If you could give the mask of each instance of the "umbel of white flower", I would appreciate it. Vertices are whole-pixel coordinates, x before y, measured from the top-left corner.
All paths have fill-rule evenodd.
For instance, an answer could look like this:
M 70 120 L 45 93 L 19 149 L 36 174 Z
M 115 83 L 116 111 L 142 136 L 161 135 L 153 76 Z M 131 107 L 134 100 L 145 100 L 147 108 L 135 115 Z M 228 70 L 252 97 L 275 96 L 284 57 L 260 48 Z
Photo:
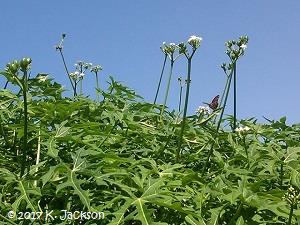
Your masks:
M 70 76 L 73 80 L 77 80 L 79 77 L 80 73 L 77 71 L 74 72 L 69 74 Z
M 96 73 L 97 73 L 102 70 L 103 70 L 102 66 L 98 65 L 91 67 L 90 71 Z
M 235 131 L 240 133 L 244 133 L 250 130 L 250 128 L 246 126 L 244 127 L 239 127 L 235 129 Z
M 196 49 L 200 47 L 200 44 L 202 40 L 202 38 L 194 35 L 193 35 L 188 39 L 188 43 L 194 48 L 192 49 Z
M 78 62 L 73 65 L 76 67 L 76 70 L 81 71 L 84 69 L 86 70 L 91 68 L 93 66 L 92 63 L 88 63 L 81 61 L 76 61 Z
M 197 114 L 202 114 L 206 115 L 210 113 L 210 111 L 209 107 L 205 106 L 199 106 L 197 110 L 196 111 Z
M 245 50 L 247 47 L 248 40 L 248 36 L 242 36 L 236 41 L 234 41 L 234 40 L 226 42 L 225 44 L 227 48 L 226 53 L 232 60 L 236 61 L 240 56 L 244 55 L 245 51 Z
M 175 43 L 172 43 L 166 44 L 166 42 L 163 42 L 163 45 L 160 47 L 162 51 L 166 54 L 171 55 L 173 55 L 178 47 Z

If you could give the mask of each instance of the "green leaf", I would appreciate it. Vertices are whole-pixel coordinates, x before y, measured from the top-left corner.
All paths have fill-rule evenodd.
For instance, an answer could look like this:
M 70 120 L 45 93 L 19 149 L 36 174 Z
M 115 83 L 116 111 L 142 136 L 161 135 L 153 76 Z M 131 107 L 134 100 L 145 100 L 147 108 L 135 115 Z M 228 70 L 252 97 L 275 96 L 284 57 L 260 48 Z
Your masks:
M 151 213 L 147 208 L 145 205 L 145 200 L 141 199 L 143 198 L 138 198 L 132 203 L 136 205 L 138 212 L 138 213 L 135 218 L 141 221 L 143 225 L 148 225 L 152 224 Z
M 237 221 L 236 224 L 237 225 L 245 225 L 245 223 L 242 216 L 240 216 Z
M 124 215 L 127 213 L 127 210 L 132 204 L 134 200 L 127 199 L 127 200 L 118 211 L 113 213 L 113 215 L 116 217 L 107 225 L 118 225 L 123 224 Z
M 195 219 L 190 215 L 189 215 L 185 217 L 186 222 L 187 222 L 192 225 L 205 225 L 207 224 L 203 221 L 202 217 L 199 221 Z
M 65 166 L 62 164 L 61 164 L 54 166 L 50 167 L 50 168 L 46 174 L 45 174 L 41 177 L 43 185 L 44 186 L 50 181 L 54 182 L 63 179 L 63 177 L 60 177 L 60 174 L 64 173 L 65 169 Z
M 70 127 L 65 127 L 64 125 L 69 121 L 64 121 L 58 125 L 56 123 L 55 126 L 56 130 L 55 135 L 50 137 L 46 143 L 46 145 L 48 149 L 47 154 L 52 157 L 55 158 L 58 156 L 58 147 L 56 143 L 56 140 L 60 138 L 64 137 L 69 133 Z
M 64 125 L 68 123 L 67 119 L 66 121 L 64 121 L 58 125 L 56 124 L 55 123 L 56 133 L 54 137 L 56 138 L 63 137 L 67 135 L 70 129 L 70 127 L 65 127 Z
M 91 203 L 90 196 L 91 196 L 90 192 L 82 189 L 81 186 L 84 182 L 82 179 L 78 179 L 77 177 L 79 172 L 84 169 L 84 164 L 85 160 L 81 158 L 81 156 L 82 148 L 75 153 L 77 154 L 73 156 L 73 166 L 72 170 L 68 165 L 64 164 L 63 165 L 66 171 L 66 177 L 68 179 L 64 182 L 57 185 L 56 191 L 57 193 L 61 190 L 67 187 L 71 187 L 73 190 L 75 195 L 79 196 L 80 199 L 82 204 L 90 211 L 93 209 L 90 206 L 90 201 Z
M 287 153 L 285 155 L 284 163 L 290 163 L 290 162 L 298 160 L 298 159 L 300 155 L 300 147 L 288 147 L 287 149 Z
M 15 189 L 19 191 L 21 193 L 12 205 L 14 211 L 17 212 L 20 204 L 23 200 L 27 203 L 27 207 L 31 209 L 33 212 L 37 212 L 38 211 L 37 200 L 41 195 L 40 189 L 37 187 L 33 187 L 30 183 L 20 180 L 19 182 L 18 180 L 18 185 Z
M 46 145 L 48 149 L 47 154 L 52 157 L 55 158 L 58 156 L 58 147 L 55 140 L 55 137 L 49 137 L 51 138 L 47 141 Z
M 208 211 L 212 212 L 211 213 L 211 217 L 209 221 L 208 225 L 217 225 L 219 224 L 219 220 L 220 216 L 224 213 L 223 211 L 224 207 L 228 204 L 226 204 L 222 206 L 217 208 L 214 208 Z
M 292 184 L 300 189 L 300 172 L 298 170 L 291 168 L 291 182 Z

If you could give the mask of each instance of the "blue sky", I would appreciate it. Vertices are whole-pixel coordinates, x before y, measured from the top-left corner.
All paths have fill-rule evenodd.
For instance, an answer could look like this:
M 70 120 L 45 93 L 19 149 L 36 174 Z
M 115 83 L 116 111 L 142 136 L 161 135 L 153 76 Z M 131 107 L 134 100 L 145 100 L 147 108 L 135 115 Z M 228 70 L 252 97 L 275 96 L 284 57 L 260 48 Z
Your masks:
M 187 40 L 191 34 L 200 36 L 204 39 L 193 60 L 189 112 L 191 113 L 204 101 L 208 102 L 217 94 L 221 93 L 225 80 L 225 76 L 220 68 L 220 64 L 228 61 L 225 51 L 225 42 L 243 35 L 249 35 L 249 42 L 246 54 L 238 62 L 238 118 L 256 117 L 263 122 L 262 115 L 273 120 L 286 115 L 289 123 L 299 123 L 299 119 L 300 75 L 299 38 L 300 30 L 300 0 L 283 1 L 275 0 L 254 0 L 248 1 L 234 0 L 222 1 L 224 0 L 207 1 L 191 0 L 185 1 L 175 0 L 153 1 L 121 0 L 99 1 L 95 0 L 83 1 L 59 0 L 46 1 L 28 0 L 26 1 L 3 1 L 0 24 L 1 32 L 0 55 L 0 64 L 3 69 L 7 62 L 29 55 L 33 60 L 32 73 L 49 73 L 52 78 L 70 88 L 61 60 L 53 46 L 59 42 L 62 32 L 67 34 L 64 46 L 65 55 L 70 71 L 77 59 L 102 65 L 104 69 L 100 79 L 102 87 L 110 74 L 117 80 L 134 89 L 148 101 L 153 100 L 163 60 L 163 55 L 159 48 L 163 41 L 176 43 Z M 173 78 L 168 105 L 172 108 L 177 108 L 178 90 L 177 76 L 186 74 L 185 58 L 181 58 L 175 65 Z M 94 93 L 94 77 L 88 74 L 84 84 L 85 93 Z M 231 113 L 232 95 L 226 113 Z M 164 101 L 162 93 L 158 102 Z

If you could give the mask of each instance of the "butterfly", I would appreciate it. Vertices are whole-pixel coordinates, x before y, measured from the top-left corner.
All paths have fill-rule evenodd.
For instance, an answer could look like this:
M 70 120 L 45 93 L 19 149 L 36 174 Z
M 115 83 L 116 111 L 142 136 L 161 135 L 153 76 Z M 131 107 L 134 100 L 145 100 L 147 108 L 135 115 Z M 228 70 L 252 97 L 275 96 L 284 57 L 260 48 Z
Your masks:
M 219 96 L 218 94 L 217 96 L 215 96 L 211 102 L 212 103 L 208 103 L 202 102 L 205 104 L 209 106 L 212 110 L 216 110 L 218 108 L 218 104 Z

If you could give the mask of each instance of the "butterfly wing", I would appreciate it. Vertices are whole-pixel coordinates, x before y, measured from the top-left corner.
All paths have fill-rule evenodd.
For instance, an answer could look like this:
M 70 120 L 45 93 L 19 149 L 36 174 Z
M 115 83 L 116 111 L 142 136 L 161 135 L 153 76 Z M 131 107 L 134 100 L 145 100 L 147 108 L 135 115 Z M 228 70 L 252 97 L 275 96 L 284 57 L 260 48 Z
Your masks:
M 218 107 L 218 105 L 219 95 L 218 95 L 214 97 L 212 101 L 209 105 L 209 106 L 212 110 L 216 110 Z

